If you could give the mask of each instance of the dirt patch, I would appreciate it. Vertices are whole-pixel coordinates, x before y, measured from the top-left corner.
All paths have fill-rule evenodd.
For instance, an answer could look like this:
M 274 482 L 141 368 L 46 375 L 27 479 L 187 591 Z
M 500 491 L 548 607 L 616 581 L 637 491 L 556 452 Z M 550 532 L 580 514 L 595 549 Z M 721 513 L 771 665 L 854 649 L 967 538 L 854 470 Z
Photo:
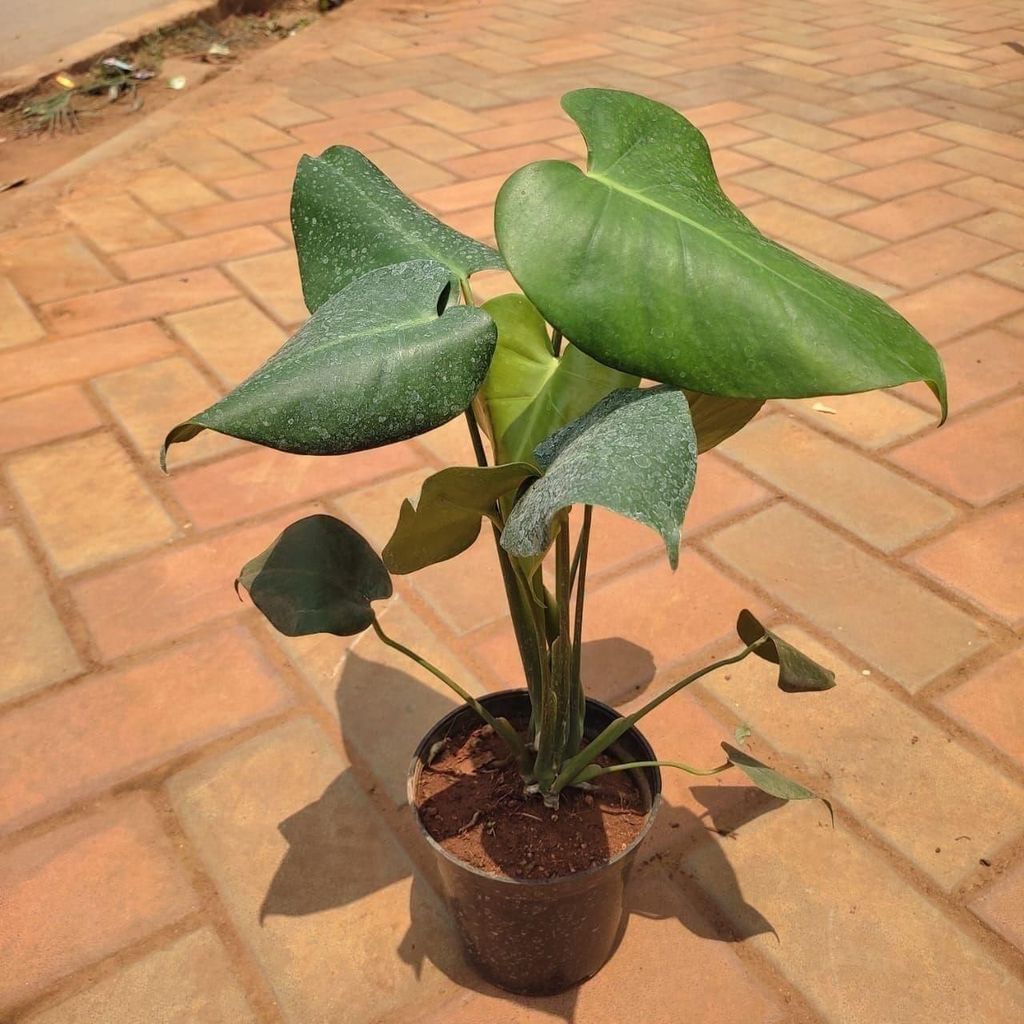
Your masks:
M 29 93 L 6 99 L 0 107 L 0 189 L 17 181 L 33 182 L 138 123 L 143 115 L 155 112 L 183 94 L 193 92 L 253 54 L 313 24 L 321 16 L 318 0 L 265 0 L 259 12 L 231 14 L 220 18 L 200 18 L 146 35 L 136 43 L 105 54 L 136 70 L 139 77 L 98 61 L 90 69 L 66 71 L 45 80 Z M 60 84 L 59 80 L 72 83 L 72 89 Z
M 545 808 L 538 797 L 526 797 L 517 767 L 507 759 L 507 749 L 488 726 L 480 726 L 453 733 L 431 764 L 420 773 L 416 803 L 427 831 L 446 851 L 475 867 L 519 879 L 547 879 L 571 874 L 603 864 L 631 844 L 642 831 L 647 816 L 643 794 L 627 771 L 603 776 L 590 793 L 571 788 L 564 791 L 557 813 Z M 604 757 L 599 763 L 612 763 Z

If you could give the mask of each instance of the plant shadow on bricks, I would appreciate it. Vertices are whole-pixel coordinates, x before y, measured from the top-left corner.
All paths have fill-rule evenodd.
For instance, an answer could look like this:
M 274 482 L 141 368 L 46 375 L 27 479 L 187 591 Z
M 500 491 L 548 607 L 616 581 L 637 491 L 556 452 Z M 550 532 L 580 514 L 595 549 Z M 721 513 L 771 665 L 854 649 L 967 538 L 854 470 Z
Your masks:
M 536 1006 L 569 1022 L 575 1017 L 576 990 L 538 1000 L 503 993 L 478 980 L 458 953 L 454 934 L 438 935 L 439 901 L 432 867 L 429 880 L 414 870 L 374 808 L 368 803 L 355 769 L 344 770 L 317 799 L 285 819 L 278 826 L 289 847 L 271 882 L 260 909 L 260 921 L 271 915 L 298 917 L 346 905 L 413 875 L 410 897 L 410 925 L 396 952 L 419 976 L 427 958 L 456 984 L 525 1005 Z M 706 812 L 701 815 L 664 801 L 648 843 L 651 850 L 637 865 L 626 896 L 627 912 L 615 946 L 622 938 L 633 916 L 661 920 L 672 916 L 693 933 L 708 940 L 731 942 L 774 930 L 769 921 L 744 901 L 734 873 L 710 833 L 731 837 L 753 819 L 783 804 L 748 786 L 694 786 L 690 792 Z M 344 660 L 335 694 L 346 748 L 363 761 L 381 788 L 401 800 L 411 751 L 422 734 L 454 705 L 410 675 L 352 652 Z M 713 894 L 702 893 L 685 873 L 684 854 L 705 843 L 721 859 L 714 876 L 721 882 Z M 651 656 L 626 640 L 607 639 L 592 653 L 643 669 Z M 382 707 L 403 709 L 398 735 L 381 735 Z M 743 929 L 721 923 L 715 907 L 730 907 L 730 917 L 736 921 L 735 907 L 742 908 Z M 667 907 L 663 888 L 651 883 L 667 878 L 675 884 L 680 898 Z M 361 809 L 365 828 L 352 835 L 353 804 Z M 372 684 L 376 700 L 364 690 Z

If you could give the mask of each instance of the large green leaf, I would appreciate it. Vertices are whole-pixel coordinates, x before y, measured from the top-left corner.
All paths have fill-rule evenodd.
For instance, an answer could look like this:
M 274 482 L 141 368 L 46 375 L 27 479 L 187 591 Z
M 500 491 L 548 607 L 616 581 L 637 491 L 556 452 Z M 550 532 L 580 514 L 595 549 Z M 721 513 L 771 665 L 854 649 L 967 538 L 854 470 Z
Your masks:
M 305 302 L 312 313 L 328 298 L 370 270 L 418 258 L 432 259 L 446 266 L 455 279 L 465 279 L 475 271 L 504 266 L 498 252 L 444 225 L 408 198 L 372 162 L 352 148 L 332 146 L 318 158 L 303 156 L 298 165 L 292 196 L 291 215 Z
M 495 321 L 498 333 L 497 347 L 481 392 L 488 416 L 487 426 L 499 463 L 532 461 L 534 449 L 546 438 L 582 415 L 613 390 L 638 386 L 639 378 L 601 365 L 572 344 L 564 345 L 560 358 L 555 357 L 544 321 L 531 302 L 521 294 L 507 294 L 485 302 L 483 307 Z
M 496 330 L 489 316 L 477 307 L 445 307 L 451 287 L 447 269 L 434 261 L 418 260 L 372 271 L 329 299 L 279 351 L 223 399 L 173 429 L 166 438 L 160 461 L 165 464 L 167 447 L 174 442 L 187 441 L 206 428 L 288 452 L 319 455 L 342 454 L 403 440 L 439 426 L 467 408 L 483 381 L 495 346 Z
M 278 631 L 288 636 L 330 633 L 343 636 L 356 634 L 368 628 L 373 620 L 372 601 L 391 597 L 391 580 L 380 558 L 358 532 L 336 518 L 326 515 L 313 515 L 293 523 L 264 551 L 243 568 L 235 583 L 248 591 L 254 603 Z
M 677 565 L 680 527 L 694 485 L 698 447 L 684 394 L 664 386 L 641 390 L 619 390 L 606 397 L 588 413 L 543 442 L 534 453 L 545 472 L 517 502 L 500 539 L 507 552 L 518 557 L 539 556 L 549 547 L 552 522 L 559 511 L 575 503 L 602 506 L 649 526 L 663 537 L 672 567 Z
M 432 564 L 452 558 L 469 548 L 479 536 L 482 519 L 488 517 L 497 524 L 496 501 L 521 485 L 523 481 L 537 475 L 533 467 L 526 464 L 509 464 L 491 467 L 455 467 L 442 470 L 425 480 L 416 505 L 407 499 L 403 502 L 395 530 L 382 553 L 385 564 L 394 573 L 407 574 Z
M 779 666 L 778 685 L 783 691 L 792 693 L 828 690 L 835 686 L 835 673 L 817 663 L 775 633 L 765 628 L 749 610 L 744 609 L 739 614 L 736 627 L 738 635 L 748 645 L 766 636 L 766 642 L 755 648 L 753 653 L 764 660 Z
M 598 361 L 628 372 L 708 394 L 749 398 L 792 397 L 859 392 L 923 379 L 936 394 L 945 414 L 945 379 L 938 355 L 913 327 L 878 298 L 836 278 L 763 236 L 721 191 L 703 135 L 668 106 L 625 92 L 586 88 L 565 95 L 562 106 L 578 124 L 590 149 L 587 171 L 562 161 L 541 161 L 519 170 L 504 184 L 496 203 L 496 230 L 501 251 L 514 277 L 545 318 Z

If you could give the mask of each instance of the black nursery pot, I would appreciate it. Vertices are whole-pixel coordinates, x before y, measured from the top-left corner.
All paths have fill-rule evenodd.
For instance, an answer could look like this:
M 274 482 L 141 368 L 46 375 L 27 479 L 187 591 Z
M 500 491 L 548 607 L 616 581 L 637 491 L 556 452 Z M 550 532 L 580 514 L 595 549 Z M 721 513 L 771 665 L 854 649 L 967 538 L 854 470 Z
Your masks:
M 529 995 L 550 995 L 567 989 L 596 974 L 612 954 L 622 922 L 624 889 L 638 848 L 650 830 L 661 801 L 661 777 L 658 767 L 639 769 L 633 773 L 649 807 L 646 822 L 636 840 L 603 865 L 567 876 L 542 880 L 518 880 L 482 871 L 452 856 L 431 837 L 424 826 L 415 803 L 418 779 L 433 744 L 464 722 L 473 724 L 479 721 L 472 709 L 463 705 L 440 720 L 421 741 L 412 760 L 408 778 L 408 797 L 420 832 L 435 854 L 448 902 L 468 958 L 486 980 L 511 992 Z M 524 722 L 531 712 L 527 690 L 507 690 L 479 698 L 493 715 Z M 608 752 L 620 762 L 653 760 L 655 756 L 644 736 L 633 727 Z M 592 738 L 621 715 L 607 705 L 588 698 L 585 722 L 585 738 Z

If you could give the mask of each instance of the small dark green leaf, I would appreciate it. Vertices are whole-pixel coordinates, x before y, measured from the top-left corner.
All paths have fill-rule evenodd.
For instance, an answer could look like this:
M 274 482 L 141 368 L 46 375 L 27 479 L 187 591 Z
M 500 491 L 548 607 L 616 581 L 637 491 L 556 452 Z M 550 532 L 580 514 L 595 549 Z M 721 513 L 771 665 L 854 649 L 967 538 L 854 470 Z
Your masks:
M 764 404 L 764 399 L 730 398 L 684 390 L 690 409 L 698 444 L 698 452 L 703 453 L 713 448 L 737 432 L 751 420 Z
M 356 531 L 336 518 L 325 515 L 313 515 L 293 523 L 264 551 L 243 568 L 235 583 L 248 591 L 254 603 L 278 631 L 288 636 L 327 633 L 344 636 L 357 634 L 368 628 L 373 619 L 371 601 L 386 599 L 392 595 L 391 580 L 380 558 Z
M 823 667 L 773 632 L 764 627 L 749 610 L 744 609 L 739 615 L 736 627 L 738 635 L 748 645 L 767 635 L 768 640 L 754 649 L 753 653 L 765 660 L 779 666 L 778 685 L 783 691 L 792 693 L 828 690 L 836 685 L 834 672 Z
M 329 148 L 319 157 L 302 156 L 298 166 L 292 196 L 291 215 L 304 295 L 309 312 L 315 312 L 328 298 L 370 270 L 414 259 L 431 259 L 444 265 L 454 279 L 464 279 L 478 270 L 504 267 L 498 252 L 444 225 L 408 198 L 374 164 L 356 150 L 342 146 Z
M 680 528 L 694 484 L 697 460 L 697 445 L 684 394 L 673 389 L 659 387 L 641 390 L 621 390 L 612 393 L 579 419 L 544 441 L 534 453 L 545 474 L 519 498 L 502 534 L 502 547 L 516 557 L 540 556 L 549 547 L 552 522 L 560 510 L 577 503 L 602 506 L 653 528 L 663 537 L 672 566 L 677 565 Z
M 415 505 L 408 500 L 404 500 L 394 533 L 382 553 L 384 562 L 393 573 L 409 574 L 428 565 L 454 557 L 471 546 L 479 534 L 483 516 L 496 520 L 495 507 L 497 500 L 522 485 L 523 481 L 537 475 L 535 468 L 525 464 L 512 464 L 490 467 L 453 467 L 436 473 L 424 482 L 419 499 Z
M 530 301 L 522 295 L 508 294 L 489 300 L 482 306 L 495 321 L 498 333 L 497 345 L 481 394 L 490 417 L 486 427 L 494 444 L 498 463 L 532 461 L 534 449 L 544 440 L 582 415 L 614 390 L 638 386 L 640 379 L 603 366 L 571 344 L 565 344 L 559 359 L 554 356 L 544 321 Z
M 817 799 L 817 795 L 805 787 L 787 778 L 747 753 L 723 741 L 721 745 L 731 763 L 737 767 L 761 790 L 782 800 Z
M 223 399 L 169 432 L 161 456 L 164 465 L 169 444 L 189 440 L 205 428 L 288 452 L 318 455 L 344 454 L 403 440 L 442 425 L 468 407 L 485 377 L 496 340 L 496 328 L 488 315 L 476 307 L 446 305 L 451 287 L 447 269 L 436 262 L 419 260 L 374 270 L 331 297 L 279 351 Z

